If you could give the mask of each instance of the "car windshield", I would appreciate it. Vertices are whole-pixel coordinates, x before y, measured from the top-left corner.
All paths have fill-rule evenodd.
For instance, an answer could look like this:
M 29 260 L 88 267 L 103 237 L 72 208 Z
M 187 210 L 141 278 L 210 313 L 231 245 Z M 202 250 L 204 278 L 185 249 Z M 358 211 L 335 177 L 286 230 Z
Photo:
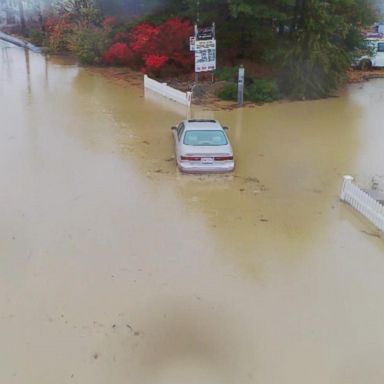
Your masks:
M 184 144 L 194 146 L 218 146 L 228 144 L 227 139 L 223 131 L 217 130 L 191 130 L 186 132 L 184 138 Z

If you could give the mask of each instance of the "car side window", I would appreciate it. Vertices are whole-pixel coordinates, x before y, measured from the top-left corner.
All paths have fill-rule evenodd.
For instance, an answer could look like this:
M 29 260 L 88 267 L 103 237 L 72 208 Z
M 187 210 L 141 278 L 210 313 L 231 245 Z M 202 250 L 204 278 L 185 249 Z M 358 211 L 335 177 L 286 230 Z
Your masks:
M 178 140 L 180 141 L 180 139 L 183 133 L 184 129 L 184 124 L 182 123 L 180 123 L 177 129 Z

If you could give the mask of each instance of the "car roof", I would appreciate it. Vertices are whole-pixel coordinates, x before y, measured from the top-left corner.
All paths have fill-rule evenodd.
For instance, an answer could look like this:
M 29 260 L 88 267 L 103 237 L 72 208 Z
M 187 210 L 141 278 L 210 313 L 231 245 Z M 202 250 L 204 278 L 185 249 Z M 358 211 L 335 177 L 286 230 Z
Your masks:
M 186 120 L 184 121 L 185 129 L 188 130 L 221 130 L 223 129 L 219 122 L 217 120 L 201 119 L 194 119 L 190 120 Z

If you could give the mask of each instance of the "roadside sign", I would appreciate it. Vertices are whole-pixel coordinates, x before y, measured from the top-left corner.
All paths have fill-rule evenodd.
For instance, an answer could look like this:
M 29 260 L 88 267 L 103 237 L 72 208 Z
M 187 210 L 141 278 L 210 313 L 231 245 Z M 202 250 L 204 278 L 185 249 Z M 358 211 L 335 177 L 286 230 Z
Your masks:
M 195 50 L 197 51 L 209 49 L 216 49 L 216 40 L 214 39 L 210 40 L 197 40 L 195 43 Z
M 215 38 L 210 40 L 196 40 L 195 47 L 195 72 L 211 71 L 216 69 L 216 42 Z
M 213 25 L 204 27 L 198 27 L 196 23 L 194 27 L 195 35 L 195 39 L 193 42 L 191 37 L 190 40 L 190 51 L 194 50 L 195 54 L 195 75 L 196 83 L 198 80 L 198 73 L 201 72 L 212 71 L 216 69 L 216 50 L 215 27 L 215 23 L 211 23 Z
M 209 26 L 211 27 L 198 27 L 197 32 L 197 40 L 210 40 L 214 39 L 214 26 Z

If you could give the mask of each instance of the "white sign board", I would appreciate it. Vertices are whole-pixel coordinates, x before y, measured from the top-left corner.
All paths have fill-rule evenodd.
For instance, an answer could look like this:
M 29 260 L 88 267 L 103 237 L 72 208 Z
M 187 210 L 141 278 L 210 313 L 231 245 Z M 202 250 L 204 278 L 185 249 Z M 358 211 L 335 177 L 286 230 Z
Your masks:
M 196 40 L 195 45 L 195 72 L 199 72 L 210 71 L 216 69 L 216 39 L 210 40 Z

